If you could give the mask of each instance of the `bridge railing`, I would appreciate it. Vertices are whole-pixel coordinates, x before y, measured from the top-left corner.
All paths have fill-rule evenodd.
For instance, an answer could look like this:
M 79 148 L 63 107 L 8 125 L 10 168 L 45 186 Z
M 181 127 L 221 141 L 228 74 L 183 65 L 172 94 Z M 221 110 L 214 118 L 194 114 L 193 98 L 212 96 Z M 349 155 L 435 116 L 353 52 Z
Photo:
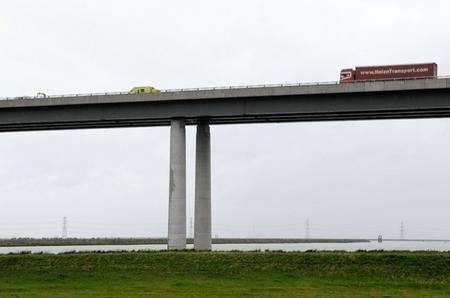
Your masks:
M 340 84 L 339 81 L 331 81 L 327 82 L 316 82 L 294 83 L 273 84 L 251 85 L 224 86 L 214 87 L 187 88 L 173 89 L 164 89 L 158 91 L 161 93 L 189 92 L 202 91 L 227 90 L 242 89 L 266 88 L 283 87 L 296 87 L 307 86 L 330 85 L 336 85 Z M 64 95 L 26 96 L 12 97 L 8 97 L 0 98 L 0 100 L 33 100 L 53 98 L 67 98 L 80 97 L 103 96 L 126 95 L 132 94 L 126 91 L 122 91 L 120 92 L 87 93 L 63 94 Z M 438 79 L 449 79 L 450 76 L 439 76 Z M 394 79 L 394 81 L 399 81 L 405 79 Z M 365 82 L 376 82 L 377 80 L 371 81 L 362 81 Z M 431 78 L 428 80 L 435 80 L 435 78 Z M 424 79 L 422 78 L 416 78 L 419 79 Z M 357 82 L 362 82 L 360 81 L 354 81 Z
M 297 83 L 273 84 L 249 85 L 228 86 L 210 87 L 190 88 L 168 89 L 163 89 L 159 90 L 159 93 L 180 92 L 205 91 L 223 90 L 238 89 L 261 88 L 286 87 L 308 86 L 311 85 L 323 85 L 338 84 L 339 82 L 334 81 L 332 82 L 319 82 Z M 9 97 L 0 98 L 0 100 L 14 100 L 39 99 L 77 97 L 103 96 L 116 95 L 128 95 L 133 93 L 125 91 L 115 92 L 91 93 L 79 93 L 71 94 L 55 95 L 35 96 L 31 96 Z
M 199 91 L 203 91 L 224 90 L 245 89 L 258 88 L 262 88 L 285 87 L 297 87 L 301 86 L 320 85 L 334 85 L 340 83 L 336 81 L 331 81 L 329 82 L 316 82 L 298 83 L 294 83 L 272 84 L 249 85 L 226 86 L 212 87 L 189 88 L 173 89 L 169 89 L 161 90 L 161 92 L 178 92 Z
M 85 97 L 94 96 L 115 95 L 127 95 L 131 93 L 129 92 L 105 92 L 101 93 L 79 93 L 69 94 L 55 95 L 35 96 L 26 96 L 12 97 L 8 97 L 0 98 L 0 100 L 28 100 L 39 99 L 58 98 L 62 98 Z

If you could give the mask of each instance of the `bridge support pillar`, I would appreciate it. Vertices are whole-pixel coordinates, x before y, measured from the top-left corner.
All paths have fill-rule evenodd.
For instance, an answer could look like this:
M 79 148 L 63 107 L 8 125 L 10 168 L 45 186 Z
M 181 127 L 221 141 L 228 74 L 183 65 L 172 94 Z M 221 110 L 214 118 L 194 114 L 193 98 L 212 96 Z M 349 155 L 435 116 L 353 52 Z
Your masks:
M 186 248 L 186 148 L 185 125 L 184 119 L 171 120 L 170 139 L 170 173 L 169 196 L 168 236 L 168 250 L 182 250 Z
M 194 250 L 211 250 L 211 168 L 210 135 L 210 129 L 208 120 L 204 120 L 197 125 L 196 140 L 196 161 L 195 184 L 195 209 L 194 246 Z

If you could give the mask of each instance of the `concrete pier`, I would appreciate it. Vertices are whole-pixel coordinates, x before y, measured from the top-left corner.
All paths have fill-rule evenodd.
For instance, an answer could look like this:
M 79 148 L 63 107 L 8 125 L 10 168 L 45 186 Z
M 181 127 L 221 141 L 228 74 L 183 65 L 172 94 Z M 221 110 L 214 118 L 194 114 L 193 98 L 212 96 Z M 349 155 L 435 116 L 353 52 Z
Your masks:
M 196 143 L 196 162 L 195 185 L 195 209 L 194 250 L 211 250 L 211 164 L 210 141 L 210 131 L 209 124 L 206 120 L 197 124 Z
M 170 141 L 170 173 L 169 196 L 168 236 L 168 250 L 182 250 L 186 248 L 186 147 L 185 124 L 184 119 L 178 119 L 176 120 L 171 120 Z

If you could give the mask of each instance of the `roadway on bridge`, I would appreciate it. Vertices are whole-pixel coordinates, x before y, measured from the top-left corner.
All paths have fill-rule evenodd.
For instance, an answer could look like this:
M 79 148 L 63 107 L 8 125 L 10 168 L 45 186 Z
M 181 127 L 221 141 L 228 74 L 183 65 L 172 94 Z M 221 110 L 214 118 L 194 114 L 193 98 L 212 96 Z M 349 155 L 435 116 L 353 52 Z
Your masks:
M 221 88 L 169 91 L 153 94 L 126 94 L 80 95 L 34 99 L 16 99 L 0 100 L 0 131 L 16 131 L 124 127 L 170 125 L 170 119 L 184 118 L 187 125 L 197 124 L 200 119 L 207 118 L 211 124 L 230 124 L 276 122 L 384 119 L 442 117 L 450 117 L 450 78 L 375 82 L 363 82 L 347 84 L 319 84 L 268 86 L 264 87 Z

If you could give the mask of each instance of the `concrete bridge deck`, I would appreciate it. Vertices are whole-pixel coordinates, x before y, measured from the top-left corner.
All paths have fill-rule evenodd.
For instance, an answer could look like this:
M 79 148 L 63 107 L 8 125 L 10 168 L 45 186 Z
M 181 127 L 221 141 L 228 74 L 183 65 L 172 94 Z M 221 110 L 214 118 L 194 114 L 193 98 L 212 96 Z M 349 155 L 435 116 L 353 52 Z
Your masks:
M 300 121 L 347 120 L 369 119 L 439 117 L 446 117 L 450 115 L 450 78 L 436 79 L 374 82 L 364 82 L 348 84 L 329 84 L 243 88 L 178 91 L 166 91 L 155 94 L 123 94 L 58 97 L 31 99 L 0 100 L 0 131 L 9 131 L 96 128 L 169 125 L 171 119 L 184 118 L 187 125 L 197 123 L 200 118 L 208 118 L 211 124 Z

